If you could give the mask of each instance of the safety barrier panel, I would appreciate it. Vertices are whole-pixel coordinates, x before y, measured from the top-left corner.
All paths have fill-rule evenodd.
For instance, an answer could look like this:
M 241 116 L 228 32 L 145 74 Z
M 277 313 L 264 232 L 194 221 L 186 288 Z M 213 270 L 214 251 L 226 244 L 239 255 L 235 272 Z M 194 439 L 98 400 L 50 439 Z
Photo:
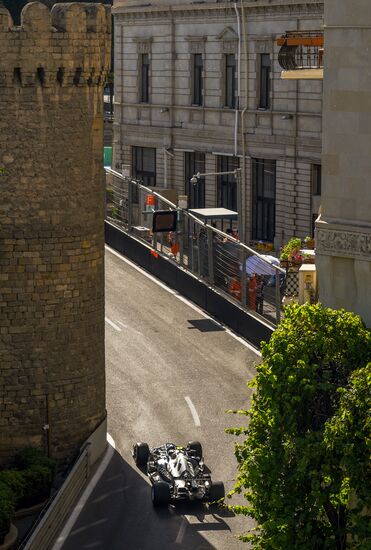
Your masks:
M 230 234 L 220 230 L 192 214 L 189 210 L 181 208 L 164 196 L 132 179 L 123 176 L 114 170 L 106 168 L 106 220 L 131 236 L 140 240 L 151 248 L 154 254 L 160 253 L 180 268 L 189 272 L 208 285 L 239 305 L 242 309 L 260 316 L 274 327 L 279 323 L 283 312 L 282 303 L 286 280 L 286 271 L 279 266 L 279 262 L 276 258 L 259 254 Z M 173 232 L 157 233 L 152 231 L 152 219 L 155 211 L 177 211 L 177 229 Z M 168 197 L 172 190 L 166 190 Z

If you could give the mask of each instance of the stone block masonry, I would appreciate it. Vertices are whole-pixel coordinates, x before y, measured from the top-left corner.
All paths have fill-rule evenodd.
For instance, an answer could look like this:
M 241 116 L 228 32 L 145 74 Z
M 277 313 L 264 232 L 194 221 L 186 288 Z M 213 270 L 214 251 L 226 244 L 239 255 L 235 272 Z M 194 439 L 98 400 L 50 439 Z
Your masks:
M 0 463 L 6 463 L 18 448 L 28 445 L 39 446 L 62 463 L 68 462 L 105 416 L 104 329 L 104 223 L 103 147 L 103 88 L 110 65 L 110 14 L 101 4 L 67 3 L 55 5 L 51 11 L 38 1 L 23 8 L 20 27 L 15 27 L 6 8 L 0 8 L 0 333 Z M 49 434 L 42 429 L 46 423 L 50 426 Z

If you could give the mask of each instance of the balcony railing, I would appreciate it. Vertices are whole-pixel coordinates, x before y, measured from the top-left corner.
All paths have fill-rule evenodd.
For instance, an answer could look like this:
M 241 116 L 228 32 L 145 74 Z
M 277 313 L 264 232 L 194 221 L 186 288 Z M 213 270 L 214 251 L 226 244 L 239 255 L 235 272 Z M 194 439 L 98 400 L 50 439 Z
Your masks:
M 324 38 L 322 30 L 314 30 L 310 31 L 289 31 L 277 39 L 277 44 L 281 47 L 278 56 L 279 63 L 285 71 L 315 71 L 318 75 L 322 74 L 323 66 Z M 307 78 L 311 78 L 311 73 L 309 72 Z M 300 78 L 299 74 L 297 77 Z

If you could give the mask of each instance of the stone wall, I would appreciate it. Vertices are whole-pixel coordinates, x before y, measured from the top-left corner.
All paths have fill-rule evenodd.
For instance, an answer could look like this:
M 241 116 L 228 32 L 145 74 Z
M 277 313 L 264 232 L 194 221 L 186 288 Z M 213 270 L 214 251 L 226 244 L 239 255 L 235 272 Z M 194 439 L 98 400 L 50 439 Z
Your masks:
M 371 157 L 370 153 L 371 137 L 371 82 L 370 78 L 371 62 L 369 47 L 371 40 L 371 14 L 369 0 L 326 0 L 325 19 L 324 97 L 323 140 L 323 192 L 320 219 L 317 223 L 317 260 L 319 280 L 319 295 L 324 304 L 336 308 L 344 307 L 361 315 L 367 325 L 371 328 Z
M 114 168 L 120 169 L 122 164 L 132 164 L 131 146 L 155 147 L 162 152 L 164 148 L 174 149 L 175 157 L 168 160 L 168 172 L 173 177 L 167 184 L 177 188 L 180 193 L 185 193 L 184 150 L 205 152 L 207 169 L 213 172 L 217 170 L 217 153 L 231 155 L 235 153 L 235 110 L 224 107 L 224 54 L 228 52 L 238 53 L 238 24 L 233 2 L 210 2 L 196 3 L 185 0 L 174 2 L 158 0 L 146 6 L 138 0 L 114 0 L 115 28 L 115 83 Z M 247 241 L 251 235 L 252 211 L 252 181 L 251 158 L 276 160 L 276 214 L 275 243 L 277 247 L 295 235 L 304 237 L 312 232 L 312 216 L 318 212 L 312 195 L 311 180 L 312 164 L 321 164 L 322 81 L 291 82 L 281 79 L 276 38 L 288 30 L 321 28 L 323 21 L 323 2 L 319 0 L 245 0 L 243 14 L 238 1 L 241 33 L 241 81 L 240 110 L 238 114 L 237 151 L 242 166 L 243 144 L 245 155 L 245 171 L 243 175 L 242 210 Z M 204 60 L 204 106 L 191 106 L 192 73 L 191 58 L 194 51 L 202 52 Z M 259 109 L 259 82 L 260 56 L 264 52 L 271 58 L 271 103 L 269 109 Z M 151 59 L 151 85 L 150 104 L 144 105 L 139 102 L 139 53 L 147 51 Z M 215 177 L 206 177 L 206 206 L 217 206 L 217 183 Z M 163 153 L 157 161 L 157 186 L 163 187 Z
M 0 183 L 1 189 L 0 230 L 0 461 L 5 462 L 19 446 L 32 445 L 42 447 L 61 462 L 69 461 L 105 416 L 104 331 L 104 192 L 102 167 L 103 135 L 103 86 L 110 63 L 110 15 L 101 4 L 57 4 L 50 13 L 45 5 L 34 1 L 23 9 L 20 27 L 14 27 L 8 12 L 0 7 Z M 49 433 L 42 427 L 50 425 Z

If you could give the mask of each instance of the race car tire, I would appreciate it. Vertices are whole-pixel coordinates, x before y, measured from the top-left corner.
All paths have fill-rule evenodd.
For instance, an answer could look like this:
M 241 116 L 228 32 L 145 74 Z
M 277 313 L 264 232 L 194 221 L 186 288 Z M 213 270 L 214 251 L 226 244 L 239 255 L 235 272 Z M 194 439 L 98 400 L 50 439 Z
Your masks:
M 151 494 L 153 506 L 165 506 L 169 504 L 170 500 L 170 487 L 166 482 L 162 481 L 158 481 L 153 484 Z
M 209 502 L 214 502 L 225 498 L 225 492 L 224 483 L 221 481 L 215 481 L 217 482 L 212 482 L 212 484 L 209 491 L 209 499 L 208 497 Z
M 201 443 L 197 441 L 192 441 L 188 443 L 188 446 L 189 450 L 193 451 L 198 458 L 201 459 L 203 456 L 203 451 Z
M 136 443 L 134 446 L 134 459 L 135 461 L 137 466 L 144 466 L 147 464 L 150 452 L 148 444 L 143 442 L 141 443 Z

